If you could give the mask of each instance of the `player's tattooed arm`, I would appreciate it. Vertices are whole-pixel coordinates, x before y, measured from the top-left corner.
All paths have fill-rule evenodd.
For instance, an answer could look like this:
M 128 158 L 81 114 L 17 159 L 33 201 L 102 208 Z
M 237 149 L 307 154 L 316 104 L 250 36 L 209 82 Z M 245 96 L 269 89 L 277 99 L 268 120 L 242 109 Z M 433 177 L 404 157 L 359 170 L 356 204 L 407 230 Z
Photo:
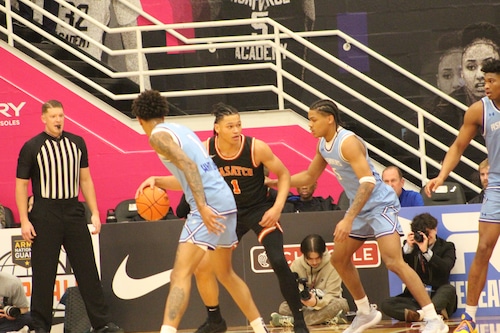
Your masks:
M 182 170 L 191 189 L 194 198 L 198 207 L 202 207 L 206 205 L 206 202 L 202 180 L 196 163 L 188 157 L 182 149 L 176 144 L 168 133 L 164 132 L 158 132 L 150 136 L 150 144 L 155 150 L 157 152 L 162 155 L 171 162 L 178 168 Z

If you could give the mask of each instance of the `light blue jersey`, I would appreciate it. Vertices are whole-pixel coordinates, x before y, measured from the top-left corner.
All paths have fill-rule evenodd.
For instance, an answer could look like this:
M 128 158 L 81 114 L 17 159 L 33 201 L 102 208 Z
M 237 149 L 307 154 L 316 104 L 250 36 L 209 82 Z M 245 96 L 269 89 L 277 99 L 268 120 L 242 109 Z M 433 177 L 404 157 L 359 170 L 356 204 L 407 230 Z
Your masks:
M 203 185 L 207 204 L 211 209 L 219 215 L 224 215 L 228 218 L 221 220 L 226 226 L 226 230 L 219 238 L 213 233 L 208 233 L 208 229 L 204 225 L 198 210 L 190 187 L 183 172 L 163 156 L 159 155 L 160 159 L 165 166 L 179 181 L 185 195 L 186 201 L 190 204 L 191 211 L 186 221 L 180 240 L 182 242 L 191 241 L 197 244 L 207 245 L 209 248 L 213 248 L 217 245 L 229 247 L 235 245 L 237 241 L 235 229 L 236 227 L 236 204 L 232 192 L 221 175 L 217 167 L 206 151 L 205 147 L 196 134 L 186 127 L 181 125 L 170 123 L 160 123 L 152 130 L 152 135 L 161 131 L 167 132 L 189 158 L 197 164 Z
M 488 179 L 488 185 L 485 191 L 484 198 L 479 220 L 485 222 L 500 222 L 500 111 L 494 103 L 494 102 L 487 97 L 483 97 L 481 100 L 483 105 L 483 134 L 488 153 L 488 162 L 489 166 Z
M 366 158 L 376 182 L 375 187 L 370 197 L 356 218 L 353 224 L 353 228 L 350 235 L 354 237 L 363 239 L 374 236 L 377 237 L 393 233 L 395 231 L 402 235 L 402 230 L 397 218 L 400 207 L 399 200 L 394 190 L 388 185 L 384 183 L 372 164 L 365 147 Z M 349 162 L 346 161 L 341 152 L 341 147 L 344 141 L 348 137 L 356 134 L 339 126 L 337 133 L 332 142 L 327 142 L 323 137 L 320 141 L 319 146 L 319 152 L 332 169 L 337 179 L 342 186 L 351 203 L 354 198 L 360 185 L 357 177 Z M 364 140 L 358 138 L 364 145 Z

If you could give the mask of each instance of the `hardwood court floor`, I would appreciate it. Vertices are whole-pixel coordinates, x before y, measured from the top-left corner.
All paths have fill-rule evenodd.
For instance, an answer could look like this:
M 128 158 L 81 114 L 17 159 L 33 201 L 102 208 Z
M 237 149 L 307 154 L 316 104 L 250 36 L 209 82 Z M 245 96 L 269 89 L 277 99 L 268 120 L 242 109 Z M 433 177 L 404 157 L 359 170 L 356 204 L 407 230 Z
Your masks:
M 364 333 L 416 333 L 420 330 L 418 326 L 412 326 L 412 324 L 389 320 L 383 320 L 375 327 L 364 331 Z M 479 333 L 491 333 L 500 332 L 500 315 L 498 316 L 478 317 L 477 322 L 479 330 Z M 309 326 L 310 333 L 331 333 L 342 332 L 348 325 L 329 326 L 325 325 L 318 325 L 314 326 Z M 242 326 L 238 327 L 228 327 L 227 333 L 251 333 L 252 331 L 251 326 Z M 271 333 L 293 333 L 293 329 L 284 327 L 274 327 L 267 325 Z M 450 333 L 456 328 L 460 321 L 458 318 L 456 319 L 451 319 L 446 322 L 450 328 Z M 179 330 L 179 332 L 192 332 L 197 329 L 190 329 L 188 330 Z

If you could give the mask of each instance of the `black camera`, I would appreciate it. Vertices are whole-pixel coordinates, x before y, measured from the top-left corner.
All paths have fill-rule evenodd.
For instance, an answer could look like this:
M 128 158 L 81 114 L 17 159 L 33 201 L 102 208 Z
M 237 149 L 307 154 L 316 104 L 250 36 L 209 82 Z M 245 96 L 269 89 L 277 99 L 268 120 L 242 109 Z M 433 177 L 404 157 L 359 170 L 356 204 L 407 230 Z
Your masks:
M 301 299 L 306 301 L 310 299 L 311 297 L 310 290 L 308 286 L 307 287 L 307 282 L 308 282 L 307 278 L 299 278 L 298 277 L 297 282 L 303 285 L 303 289 L 304 290 L 300 291 L 300 295 Z
M 423 237 L 420 233 L 421 232 L 425 234 L 428 238 L 429 235 L 427 231 L 428 230 L 415 230 L 414 233 L 414 238 L 417 243 L 423 242 L 424 238 Z
M 18 318 L 21 314 L 21 310 L 19 307 L 11 306 L 13 305 L 8 305 L 9 303 L 9 297 L 3 297 L 3 299 L 0 303 L 0 309 L 3 309 L 5 314 L 9 316 L 14 318 Z
M 0 309 L 3 309 L 5 314 L 9 316 L 14 318 L 18 318 L 21 314 L 21 309 L 18 307 L 8 305 L 2 306 L 0 304 Z

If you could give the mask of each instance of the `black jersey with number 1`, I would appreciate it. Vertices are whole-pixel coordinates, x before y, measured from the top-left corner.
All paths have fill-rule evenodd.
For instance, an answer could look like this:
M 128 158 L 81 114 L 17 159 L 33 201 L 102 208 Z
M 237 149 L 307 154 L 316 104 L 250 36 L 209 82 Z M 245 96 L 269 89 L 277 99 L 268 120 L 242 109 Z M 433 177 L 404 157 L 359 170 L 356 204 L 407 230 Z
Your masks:
M 219 169 L 221 174 L 233 192 L 238 209 L 250 207 L 261 203 L 267 201 L 267 186 L 264 185 L 264 168 L 262 164 L 256 165 L 254 157 L 254 152 L 255 138 L 241 135 L 241 140 L 242 144 L 239 150 L 234 156 L 228 157 L 223 155 L 218 148 L 218 137 L 213 137 L 208 140 L 208 152 Z

